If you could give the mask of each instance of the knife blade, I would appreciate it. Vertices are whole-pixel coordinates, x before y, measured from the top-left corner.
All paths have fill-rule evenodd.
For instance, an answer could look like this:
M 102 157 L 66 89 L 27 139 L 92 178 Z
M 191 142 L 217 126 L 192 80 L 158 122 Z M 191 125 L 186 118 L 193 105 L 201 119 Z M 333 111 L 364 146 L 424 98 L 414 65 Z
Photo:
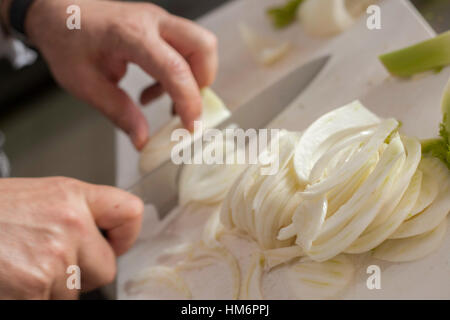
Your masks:
M 278 115 L 307 87 L 326 64 L 330 56 L 324 56 L 316 59 L 301 66 L 291 72 L 240 107 L 227 119 L 216 127 L 222 129 L 234 124 L 245 130 L 252 128 L 255 129 L 262 129 L 273 119 Z M 154 205 L 158 212 L 159 218 L 163 218 L 178 204 L 178 194 L 177 179 L 178 173 L 182 165 L 176 165 L 170 159 L 145 176 L 137 183 L 127 190 L 142 199 L 146 203 Z

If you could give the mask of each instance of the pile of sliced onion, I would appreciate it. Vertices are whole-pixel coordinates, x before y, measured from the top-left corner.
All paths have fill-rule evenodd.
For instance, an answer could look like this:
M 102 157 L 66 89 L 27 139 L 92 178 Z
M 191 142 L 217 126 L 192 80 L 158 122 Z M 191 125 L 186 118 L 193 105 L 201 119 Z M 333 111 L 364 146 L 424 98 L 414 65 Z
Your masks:
M 154 135 L 150 138 L 147 144 L 141 152 L 139 165 L 142 172 L 146 173 L 151 171 L 170 158 L 171 150 L 178 145 L 177 144 L 182 142 L 171 141 L 171 136 L 174 131 L 183 127 L 180 118 L 177 116 L 164 126 Z M 209 88 L 205 88 L 201 92 L 203 100 L 203 111 L 201 119 L 202 123 L 202 129 L 212 128 L 214 127 L 230 116 L 230 112 L 220 98 Z M 201 132 L 194 132 L 198 136 L 202 134 Z
M 285 268 L 287 277 L 297 298 L 332 298 L 347 287 L 354 274 L 354 268 L 345 254 L 359 254 L 370 252 L 374 258 L 394 262 L 402 262 L 420 259 L 436 250 L 444 238 L 447 228 L 447 216 L 450 211 L 450 172 L 439 159 L 422 155 L 420 142 L 415 138 L 401 135 L 396 119 L 381 119 L 364 107 L 358 100 L 350 104 L 325 114 L 302 133 L 283 131 L 271 141 L 279 147 L 263 150 L 265 157 L 277 157 L 280 169 L 273 175 L 262 175 L 263 163 L 241 167 L 229 166 L 186 166 L 180 180 L 181 202 L 222 203 L 220 211 L 216 210 L 206 223 L 201 244 L 188 247 L 188 259 L 183 267 L 198 266 L 218 260 L 225 261 L 230 268 L 234 286 L 233 297 L 243 299 L 263 299 L 262 276 L 277 266 Z M 239 262 L 221 242 L 220 237 L 223 232 L 247 235 L 259 245 L 259 250 L 253 253 L 251 261 L 241 282 Z M 157 270 L 162 278 L 183 268 L 178 265 L 174 270 L 164 269 Z M 173 287 L 189 296 L 185 286 L 168 283 Z M 135 282 L 134 288 L 145 282 L 146 276 Z
M 296 256 L 306 256 L 315 261 L 326 261 L 344 253 L 362 253 L 374 250 L 376 257 L 390 261 L 408 261 L 418 259 L 436 249 L 445 231 L 445 219 L 450 210 L 450 173 L 444 164 L 433 158 L 422 158 L 420 142 L 414 138 L 403 136 L 399 133 L 399 123 L 393 119 L 380 119 L 357 101 L 322 116 L 302 134 L 287 132 L 279 137 L 280 151 L 279 155 L 280 169 L 275 176 L 263 176 L 259 174 L 258 165 L 248 167 L 231 188 L 222 206 L 221 221 L 226 228 L 242 231 L 250 235 L 268 255 L 266 260 L 269 268 L 290 260 Z M 388 247 L 404 247 L 411 243 L 411 250 L 406 254 L 395 254 L 403 250 L 393 250 L 386 254 L 386 242 Z

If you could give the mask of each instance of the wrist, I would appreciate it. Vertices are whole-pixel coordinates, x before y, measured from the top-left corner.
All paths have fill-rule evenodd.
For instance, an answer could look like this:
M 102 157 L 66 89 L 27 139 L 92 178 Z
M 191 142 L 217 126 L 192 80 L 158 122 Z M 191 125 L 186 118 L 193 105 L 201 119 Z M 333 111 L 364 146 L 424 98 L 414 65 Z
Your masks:
M 28 11 L 24 24 L 25 32 L 30 42 L 39 49 L 47 44 L 54 42 L 58 38 L 64 38 L 63 34 L 66 29 L 67 7 L 72 4 L 79 4 L 82 0 L 34 0 Z

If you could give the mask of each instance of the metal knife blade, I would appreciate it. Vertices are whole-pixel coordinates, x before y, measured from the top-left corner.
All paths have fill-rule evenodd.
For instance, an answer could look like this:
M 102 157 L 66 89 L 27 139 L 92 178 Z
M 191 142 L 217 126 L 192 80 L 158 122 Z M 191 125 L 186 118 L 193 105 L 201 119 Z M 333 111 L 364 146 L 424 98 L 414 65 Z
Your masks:
M 251 99 L 240 107 L 226 120 L 216 127 L 220 129 L 225 128 L 231 124 L 235 124 L 244 129 L 262 129 L 281 112 L 307 87 L 327 63 L 329 56 L 324 56 L 299 67 L 271 86 L 262 91 L 260 94 Z M 170 159 L 148 174 L 132 187 L 127 190 L 140 197 L 144 202 L 155 206 L 161 219 L 164 217 L 177 205 L 178 199 L 177 174 L 182 165 L 176 165 Z

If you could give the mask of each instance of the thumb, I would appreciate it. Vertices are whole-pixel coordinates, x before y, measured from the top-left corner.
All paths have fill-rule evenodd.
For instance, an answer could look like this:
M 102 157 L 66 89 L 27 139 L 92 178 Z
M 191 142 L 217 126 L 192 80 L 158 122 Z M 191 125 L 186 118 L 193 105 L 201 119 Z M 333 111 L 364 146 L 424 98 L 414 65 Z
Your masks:
M 91 81 L 95 84 L 92 88 L 88 100 L 92 104 L 107 117 L 118 127 L 122 129 L 125 133 L 129 135 L 135 147 L 140 150 L 144 147 L 149 135 L 148 123 L 140 108 L 132 101 L 125 91 L 124 91 L 102 74 L 99 72 L 95 71 L 90 74 Z

